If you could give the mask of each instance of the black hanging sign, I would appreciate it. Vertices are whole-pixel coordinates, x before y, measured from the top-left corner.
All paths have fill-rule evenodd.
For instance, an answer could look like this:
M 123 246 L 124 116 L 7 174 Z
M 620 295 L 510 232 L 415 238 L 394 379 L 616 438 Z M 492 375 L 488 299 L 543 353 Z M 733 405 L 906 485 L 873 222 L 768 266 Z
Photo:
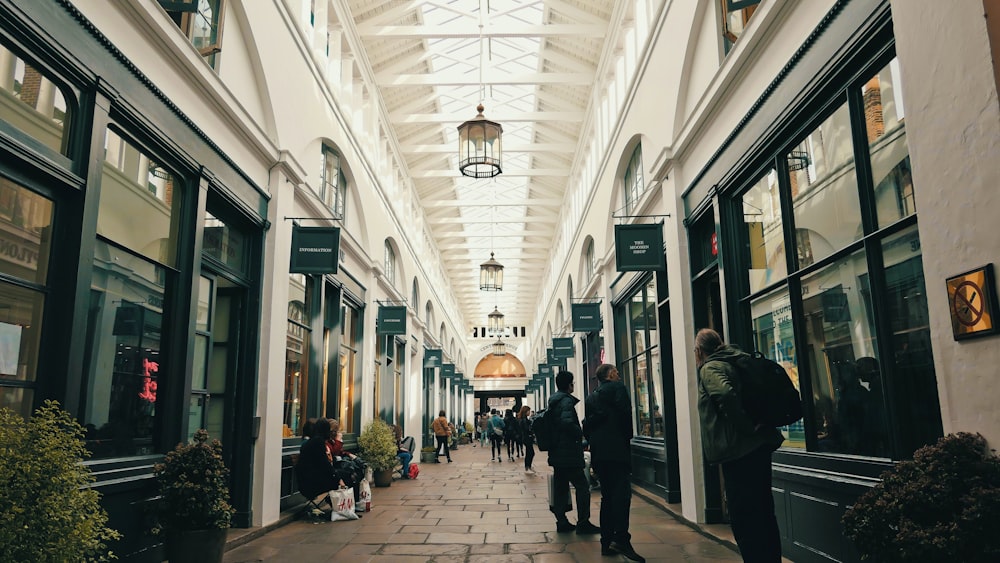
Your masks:
M 455 375 L 455 364 L 446 363 L 442 365 L 441 374 L 442 378 L 447 378 L 452 379 Z
M 388 335 L 406 335 L 406 306 L 399 306 L 379 305 L 377 321 L 377 334 Z
M 337 273 L 340 250 L 340 229 L 336 227 L 303 227 L 297 225 L 293 227 L 290 267 L 290 273 L 316 274 Z
M 544 364 L 539 364 L 538 368 L 540 377 L 545 378 L 553 375 L 552 366 Z
M 572 331 L 577 332 L 592 332 L 602 330 L 602 322 L 600 312 L 600 303 L 572 303 L 571 308 Z
M 442 351 L 439 349 L 425 349 L 423 368 L 427 369 L 441 367 L 442 363 Z
M 553 338 L 553 350 L 554 358 L 559 359 L 571 358 L 574 357 L 575 351 L 574 341 L 572 337 L 567 337 L 563 338 Z
M 618 272 L 633 271 L 649 271 L 665 269 L 665 259 L 663 247 L 662 223 L 655 224 L 615 225 L 616 267 Z

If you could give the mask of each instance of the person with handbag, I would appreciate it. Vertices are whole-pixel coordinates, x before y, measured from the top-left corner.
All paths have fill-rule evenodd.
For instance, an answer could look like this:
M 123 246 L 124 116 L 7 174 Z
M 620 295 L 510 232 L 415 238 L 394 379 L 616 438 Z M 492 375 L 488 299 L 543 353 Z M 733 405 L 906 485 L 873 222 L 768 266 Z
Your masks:
M 451 435 L 451 431 L 444 410 L 440 410 L 438 417 L 432 422 L 432 427 L 437 443 L 437 448 L 434 463 L 440 463 L 439 456 L 446 455 L 448 463 L 452 462 L 448 445 Z
M 311 435 L 301 446 L 298 460 L 295 469 L 299 490 L 303 496 L 310 500 L 315 499 L 325 493 L 344 487 L 354 487 L 355 504 L 357 503 L 359 491 L 350 476 L 336 466 L 334 461 L 340 461 L 344 458 L 334 458 L 328 447 L 328 443 L 331 439 L 332 426 L 330 419 L 320 418 L 313 423 Z
M 590 486 L 587 478 L 584 474 L 583 433 L 575 407 L 579 400 L 572 393 L 574 389 L 574 374 L 564 369 L 557 374 L 555 380 L 557 391 L 549 398 L 547 407 L 553 422 L 553 442 L 548 451 L 548 463 L 553 469 L 550 508 L 556 518 L 556 532 L 567 533 L 575 530 L 577 534 L 596 534 L 602 530 L 590 522 L 590 503 L 591 499 Z M 574 486 L 576 499 L 577 525 L 570 523 L 566 515 L 569 502 L 570 483 Z

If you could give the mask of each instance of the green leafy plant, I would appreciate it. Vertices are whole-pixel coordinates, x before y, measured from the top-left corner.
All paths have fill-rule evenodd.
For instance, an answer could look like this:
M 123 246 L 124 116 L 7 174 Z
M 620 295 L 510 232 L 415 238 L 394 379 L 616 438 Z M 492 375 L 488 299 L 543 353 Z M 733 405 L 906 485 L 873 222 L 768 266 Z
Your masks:
M 375 472 L 394 469 L 397 461 L 397 446 L 393 431 L 387 423 L 379 419 L 375 419 L 364 427 L 358 438 L 359 454 L 362 458 Z
M 224 529 L 230 526 L 233 510 L 229 503 L 228 478 L 229 473 L 222 456 L 222 446 L 218 439 L 209 442 L 207 430 L 199 429 L 195 433 L 191 443 L 178 445 L 164 457 L 163 462 L 154 466 L 154 473 L 158 482 L 160 498 L 157 507 L 159 527 L 168 530 L 191 530 Z
M 1000 474 L 1000 460 L 980 434 L 956 433 L 943 437 L 936 443 L 917 450 L 912 461 L 903 461 L 881 475 L 882 482 L 861 496 L 843 516 L 844 534 L 854 542 L 863 559 L 873 559 L 885 563 L 927 563 L 947 561 L 974 563 L 1000 561 Z
M 6 408 L 0 410 L 0 555 L 4 561 L 60 562 L 69 561 L 104 561 L 117 558 L 108 548 L 107 542 L 122 538 L 118 532 L 107 527 L 108 515 L 99 503 L 100 494 L 89 486 L 96 480 L 82 461 L 90 455 L 84 441 L 85 431 L 74 418 L 54 401 L 46 401 L 27 422 L 18 413 Z

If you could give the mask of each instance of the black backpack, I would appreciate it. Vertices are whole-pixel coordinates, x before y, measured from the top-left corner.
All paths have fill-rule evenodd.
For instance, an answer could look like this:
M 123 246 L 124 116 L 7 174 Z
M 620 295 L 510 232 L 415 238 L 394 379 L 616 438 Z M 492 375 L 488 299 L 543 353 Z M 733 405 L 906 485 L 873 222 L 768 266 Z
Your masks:
M 759 351 L 751 354 L 742 355 L 733 364 L 739 373 L 741 384 L 741 401 L 745 411 L 754 423 L 774 427 L 786 426 L 801 419 L 803 415 L 801 398 L 783 366 L 764 356 Z
M 533 413 L 529 418 L 530 432 L 534 435 L 535 443 L 540 451 L 547 451 L 552 447 L 553 437 L 553 422 L 548 415 L 548 409 L 543 409 Z

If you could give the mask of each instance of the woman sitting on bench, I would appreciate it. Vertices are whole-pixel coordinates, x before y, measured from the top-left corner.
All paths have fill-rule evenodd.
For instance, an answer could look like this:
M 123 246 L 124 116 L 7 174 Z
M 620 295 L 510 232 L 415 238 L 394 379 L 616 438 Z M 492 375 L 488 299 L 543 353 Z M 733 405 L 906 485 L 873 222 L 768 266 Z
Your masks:
M 356 504 L 359 498 L 359 486 L 349 473 L 335 471 L 335 459 L 330 450 L 327 443 L 333 437 L 330 419 L 320 418 L 313 425 L 311 437 L 301 446 L 299 458 L 295 468 L 299 489 L 303 496 L 312 501 L 324 494 L 341 487 L 353 487 Z

